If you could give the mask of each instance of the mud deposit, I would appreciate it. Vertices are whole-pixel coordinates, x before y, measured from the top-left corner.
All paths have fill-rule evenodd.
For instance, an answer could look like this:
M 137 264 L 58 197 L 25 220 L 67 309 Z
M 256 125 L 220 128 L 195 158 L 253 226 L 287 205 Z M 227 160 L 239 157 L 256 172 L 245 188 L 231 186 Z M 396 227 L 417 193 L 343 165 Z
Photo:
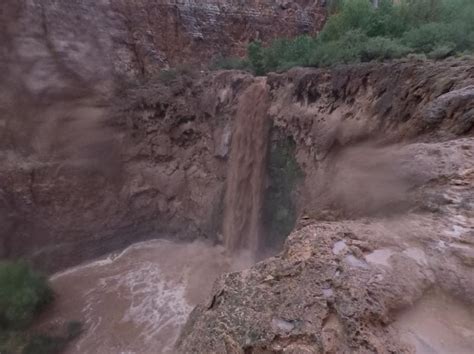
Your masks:
M 180 244 L 164 241 L 153 241 L 135 245 L 118 254 L 56 274 L 51 279 L 52 285 L 57 295 L 57 301 L 52 310 L 42 322 L 45 327 L 52 327 L 65 321 L 74 319 L 82 321 L 86 329 L 81 337 L 67 349 L 69 353 L 170 353 L 181 328 L 194 306 L 207 296 L 216 277 L 222 272 L 239 269 L 245 265 L 244 260 L 240 264 L 229 262 L 223 249 L 219 247 L 212 247 L 202 242 Z

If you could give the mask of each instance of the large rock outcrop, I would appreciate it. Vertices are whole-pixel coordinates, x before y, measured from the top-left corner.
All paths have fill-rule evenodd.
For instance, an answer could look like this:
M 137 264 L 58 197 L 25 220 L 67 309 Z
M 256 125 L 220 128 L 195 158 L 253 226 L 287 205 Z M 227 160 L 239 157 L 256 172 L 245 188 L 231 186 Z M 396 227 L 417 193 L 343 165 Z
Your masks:
M 300 217 L 296 231 L 291 234 L 280 254 L 242 272 L 225 275 L 218 280 L 208 300 L 193 311 L 177 343 L 179 351 L 185 353 L 368 353 L 469 352 L 474 344 L 472 337 L 474 286 L 472 275 L 474 244 L 473 188 L 474 154 L 472 102 L 474 76 L 472 60 L 443 62 L 403 61 L 394 63 L 357 65 L 326 70 L 296 69 L 284 74 L 269 74 L 268 83 L 273 101 L 268 113 L 273 120 L 275 136 L 285 135 L 296 141 L 295 155 L 305 176 L 296 192 Z M 445 318 L 445 324 L 433 324 L 423 308 L 436 309 L 437 316 Z M 455 322 L 458 329 L 450 331 Z
M 440 143 L 416 143 L 381 149 L 382 153 L 390 151 L 397 157 L 387 163 L 388 155 L 381 157 L 370 153 L 363 157 L 374 160 L 357 167 L 357 159 L 352 166 L 353 189 L 372 189 L 374 182 L 369 178 L 360 181 L 356 172 L 365 171 L 367 164 L 373 167 L 386 163 L 397 168 L 401 175 L 414 176 L 424 173 L 429 174 L 422 184 L 410 183 L 411 194 L 421 196 L 417 205 L 401 210 L 396 208 L 389 214 L 350 219 L 339 217 L 330 222 L 303 217 L 297 230 L 289 237 L 282 252 L 275 257 L 264 260 L 248 270 L 223 276 L 216 283 L 209 299 L 192 312 L 178 342 L 179 352 L 188 353 L 214 352 L 219 353 L 390 353 L 433 352 L 451 352 L 468 353 L 474 343 L 472 337 L 474 282 L 472 275 L 474 255 L 472 190 L 474 186 L 474 143 L 472 137 Z M 337 179 L 344 177 L 349 159 L 340 164 L 335 163 L 335 188 L 339 188 Z M 433 311 L 444 319 L 440 324 L 429 324 Z M 428 313 L 417 313 L 419 306 L 431 306 Z M 391 179 L 383 185 L 391 189 Z M 465 316 L 457 317 L 460 310 Z

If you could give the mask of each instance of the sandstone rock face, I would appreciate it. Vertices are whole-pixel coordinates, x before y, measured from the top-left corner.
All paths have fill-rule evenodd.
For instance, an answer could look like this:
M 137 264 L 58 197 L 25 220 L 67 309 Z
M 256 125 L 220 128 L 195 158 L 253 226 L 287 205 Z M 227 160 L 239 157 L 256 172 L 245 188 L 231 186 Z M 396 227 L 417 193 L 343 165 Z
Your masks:
M 1 229 L 0 234 L 2 257 L 27 257 L 49 271 L 75 264 L 143 239 L 156 237 L 185 238 L 217 238 L 220 230 L 223 190 L 226 175 L 225 164 L 229 141 L 224 132 L 229 129 L 236 105 L 237 93 L 253 81 L 248 74 L 224 74 L 193 81 L 188 77 L 165 86 L 162 82 L 152 87 L 131 89 L 109 106 L 82 108 L 76 112 L 69 109 L 58 113 L 59 125 L 50 127 L 50 117 L 45 115 L 32 128 L 32 139 L 38 141 L 29 155 L 23 154 L 12 145 L 1 152 L 2 167 L 0 174 L 0 204 L 6 227 Z M 92 126 L 83 124 L 90 121 L 97 110 L 101 113 Z M 46 139 L 52 146 L 42 146 Z M 42 136 L 45 131 L 47 139 Z
M 406 62 L 361 65 L 325 70 L 296 69 L 284 74 L 269 75 L 267 83 L 273 100 L 269 112 L 274 124 L 274 130 L 287 135 L 295 141 L 297 158 L 305 177 L 296 196 L 300 217 L 297 229 L 287 240 L 283 252 L 260 263 L 248 270 L 223 276 L 216 283 L 209 300 L 193 311 L 177 345 L 179 352 L 256 353 L 280 352 L 285 353 L 411 353 L 417 350 L 445 352 L 468 352 L 474 344 L 469 334 L 473 322 L 472 233 L 474 216 L 472 202 L 474 155 L 473 127 L 468 118 L 471 110 L 472 61 Z M 421 316 L 418 307 L 410 307 L 416 302 L 422 307 L 433 302 L 429 289 L 438 289 L 451 299 L 458 299 L 462 305 L 454 305 L 454 300 L 434 300 L 435 305 L 450 324 L 461 323 L 459 330 L 446 334 L 451 325 L 440 329 L 429 324 L 429 315 Z M 456 317 L 459 312 L 467 314 L 466 318 Z
M 132 77 L 152 74 L 163 68 L 184 63 L 197 67 L 208 67 L 214 58 L 228 56 L 244 56 L 249 41 L 258 40 L 268 42 L 275 38 L 317 33 L 324 24 L 326 15 L 324 1 L 318 0 L 281 1 L 265 0 L 256 1 L 188 0 L 107 0 L 91 2 L 66 1 L 9 0 L 2 2 L 1 16 L 5 33 L 15 38 L 16 57 L 35 65 L 28 68 L 28 80 L 37 83 L 41 80 L 43 86 L 63 75 L 78 79 L 110 79 L 112 74 Z M 59 67 L 51 67 L 50 62 L 60 62 Z
M 376 65 L 366 64 L 336 68 L 332 70 L 308 69 L 295 69 L 283 75 L 271 74 L 268 81 L 275 102 L 269 111 L 274 123 L 274 128 L 288 134 L 297 143 L 297 159 L 306 175 L 299 198 L 301 208 L 317 214 L 343 214 L 347 217 L 362 216 L 400 207 L 405 208 L 412 198 L 408 192 L 413 185 L 420 185 L 431 179 L 429 171 L 437 169 L 429 159 L 418 159 L 415 152 L 411 162 L 390 146 L 410 141 L 436 142 L 454 138 L 459 135 L 472 133 L 473 125 L 470 120 L 473 101 L 469 97 L 474 80 L 471 60 L 461 62 L 447 61 L 441 63 L 425 62 L 400 62 Z M 426 165 L 416 172 L 402 173 L 399 164 Z M 341 172 L 335 176 L 336 165 L 341 166 Z M 389 146 L 387 150 L 379 149 L 380 146 Z M 360 188 L 353 188 L 353 184 L 360 184 Z M 450 71 L 452 76 L 445 76 Z M 435 113 L 439 118 L 433 119 Z M 358 168 L 352 169 L 355 164 Z
M 400 339 L 399 332 L 405 330 L 397 312 L 418 300 L 424 301 L 427 289 L 435 287 L 460 300 L 471 303 L 474 296 L 472 277 L 473 251 L 473 151 L 472 88 L 474 84 L 473 59 L 441 61 L 402 61 L 356 65 L 331 69 L 295 69 L 283 74 L 270 74 L 266 80 L 270 100 L 267 114 L 273 121 L 273 133 L 283 135 L 295 142 L 295 155 L 305 177 L 294 194 L 299 216 L 297 231 L 291 235 L 282 253 L 243 272 L 224 276 L 216 284 L 209 301 L 195 310 L 177 345 L 182 352 L 256 352 L 281 351 L 289 353 L 408 352 L 414 348 Z M 244 72 L 220 72 L 195 76 L 187 75 L 125 87 L 118 91 L 107 89 L 107 75 L 96 81 L 90 72 L 71 77 L 63 60 L 55 60 L 46 42 L 30 55 L 45 65 L 37 73 L 44 73 L 56 65 L 64 69 L 58 78 L 40 86 L 22 80 L 13 90 L 0 92 L 1 108 L 0 196 L 0 256 L 25 258 L 50 271 L 72 265 L 145 238 L 220 238 L 222 204 L 232 128 L 240 95 L 257 79 Z M 80 81 L 92 83 L 89 90 L 78 89 Z M 7 75 L 7 83 L 12 84 L 13 75 Z
M 473 187 L 474 141 L 471 137 L 443 143 L 415 143 L 405 146 L 399 153 L 408 159 L 413 156 L 422 160 L 433 160 L 435 169 L 419 190 L 412 185 L 414 194 L 424 194 L 418 208 L 394 211 L 391 215 L 366 217 L 349 220 L 341 217 L 333 221 L 302 219 L 299 230 L 294 232 L 287 241 L 282 253 L 259 263 L 248 270 L 223 276 L 216 283 L 208 301 L 195 309 L 191 315 L 178 343 L 179 352 L 188 353 L 214 352 L 221 353 L 263 353 L 272 352 L 295 353 L 411 353 L 423 349 L 451 352 L 468 352 L 473 344 L 469 329 L 474 321 L 472 302 L 474 298 L 474 282 L 472 276 L 472 236 L 469 232 L 474 227 L 471 191 Z M 439 310 L 447 325 L 443 331 L 449 331 L 450 326 L 459 323 L 458 331 L 439 333 L 429 323 L 433 309 Z M 437 300 L 433 306 L 429 289 L 433 288 L 460 300 L 461 305 L 452 305 L 450 300 Z M 445 195 L 450 201 L 438 202 L 436 211 L 425 208 L 428 196 Z M 430 312 L 420 315 L 413 303 L 431 304 Z M 412 174 L 424 166 L 399 166 L 403 172 Z M 458 317 L 457 310 L 467 314 L 465 318 Z M 437 335 L 442 336 L 444 344 L 439 341 Z M 419 328 L 414 320 L 418 316 Z
M 198 77 L 183 76 L 168 82 L 160 81 L 126 89 L 115 98 L 70 96 L 67 102 L 51 103 L 55 95 L 43 96 L 48 104 L 30 112 L 19 111 L 24 120 L 3 126 L 0 178 L 0 207 L 2 222 L 0 252 L 7 257 L 26 257 L 51 270 L 71 265 L 145 238 L 156 237 L 208 238 L 220 240 L 222 216 L 222 201 L 233 120 L 239 96 L 254 80 L 249 74 L 238 72 L 222 72 Z M 473 132 L 468 118 L 472 101 L 464 99 L 473 83 L 472 62 L 459 60 L 440 62 L 404 62 L 359 65 L 329 70 L 296 69 L 286 74 L 271 75 L 268 80 L 271 102 L 269 112 L 274 128 L 296 142 L 296 158 L 306 177 L 294 194 L 299 216 L 309 219 L 329 220 L 367 216 L 415 207 L 422 201 L 421 209 L 436 209 L 440 193 L 422 194 L 423 186 L 440 174 L 446 174 L 466 158 L 449 149 L 419 145 L 408 150 L 402 141 L 437 142 Z M 448 112 L 435 123 L 426 123 L 434 104 Z M 453 156 L 442 166 L 436 163 L 439 156 Z M 459 249 L 458 254 L 469 264 L 469 253 Z M 388 145 L 398 143 L 397 149 Z
M 290 37 L 303 34 L 315 34 L 321 29 L 325 21 L 325 1 L 318 0 L 280 1 L 267 0 L 249 1 L 230 1 L 208 0 L 203 1 L 187 0 L 182 1 L 156 0 L 128 1 L 127 6 L 120 5 L 117 11 L 122 12 L 126 9 L 125 16 L 132 29 L 137 49 L 145 66 L 155 63 L 171 65 L 184 62 L 200 65 L 217 56 L 241 56 L 245 55 L 247 45 L 250 41 L 259 40 L 265 43 L 279 37 Z

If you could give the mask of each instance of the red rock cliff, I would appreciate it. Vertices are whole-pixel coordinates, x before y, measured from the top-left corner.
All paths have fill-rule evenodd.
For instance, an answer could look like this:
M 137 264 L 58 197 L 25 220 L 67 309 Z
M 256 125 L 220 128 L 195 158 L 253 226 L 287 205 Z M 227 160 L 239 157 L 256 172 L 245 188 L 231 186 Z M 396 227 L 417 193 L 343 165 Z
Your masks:
M 183 62 L 206 63 L 215 55 L 230 56 L 240 56 L 245 54 L 246 47 L 249 42 L 256 39 L 267 42 L 277 37 L 290 37 L 306 33 L 313 34 L 319 31 L 324 23 L 325 17 L 324 0 L 304 0 L 292 1 L 274 0 L 240 1 L 207 0 L 203 1 L 187 0 L 139 0 L 116 3 L 115 10 L 123 14 L 134 38 L 135 57 L 145 68 L 151 64 L 170 65 Z

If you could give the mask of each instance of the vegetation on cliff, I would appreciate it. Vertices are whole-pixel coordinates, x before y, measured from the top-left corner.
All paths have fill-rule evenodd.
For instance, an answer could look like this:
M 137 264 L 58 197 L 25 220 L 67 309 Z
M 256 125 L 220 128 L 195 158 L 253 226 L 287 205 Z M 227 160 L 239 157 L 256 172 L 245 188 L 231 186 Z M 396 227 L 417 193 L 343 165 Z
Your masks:
M 411 54 L 428 56 L 433 59 L 441 59 L 454 55 L 474 50 L 474 2 L 470 0 L 403 0 L 396 2 L 389 0 L 381 0 L 376 8 L 370 0 L 340 0 L 331 2 L 329 9 L 331 14 L 322 32 L 317 37 L 301 36 L 294 39 L 277 39 L 266 48 L 259 42 L 254 42 L 249 45 L 247 59 L 240 61 L 234 59 L 220 60 L 215 64 L 222 68 L 246 68 L 261 76 L 270 71 L 280 71 L 296 66 L 304 66 L 325 67 L 339 64 L 401 58 Z
M 279 136 L 270 143 L 268 160 L 266 168 L 268 177 L 269 184 L 265 192 L 265 196 L 263 208 L 263 223 L 265 230 L 265 245 L 277 249 L 282 246 L 287 236 L 291 233 L 295 226 L 297 218 L 297 213 L 293 197 L 293 193 L 299 180 L 302 178 L 303 174 L 296 160 L 295 155 L 296 143 L 290 138 Z
M 41 310 L 53 300 L 53 293 L 46 278 L 32 269 L 26 264 L 22 262 L 0 262 L 0 353 L 22 353 L 31 354 L 36 353 L 47 354 L 60 352 L 68 342 L 79 334 L 81 330 L 80 323 L 73 321 L 67 324 L 66 334 L 62 336 L 52 336 L 29 333 L 28 328 Z
M 16 263 L 4 262 L 0 264 L 0 328 L 13 328 L 17 329 L 22 328 L 30 324 L 35 314 L 43 307 L 52 301 L 53 295 L 44 277 L 30 269 L 25 263 Z

